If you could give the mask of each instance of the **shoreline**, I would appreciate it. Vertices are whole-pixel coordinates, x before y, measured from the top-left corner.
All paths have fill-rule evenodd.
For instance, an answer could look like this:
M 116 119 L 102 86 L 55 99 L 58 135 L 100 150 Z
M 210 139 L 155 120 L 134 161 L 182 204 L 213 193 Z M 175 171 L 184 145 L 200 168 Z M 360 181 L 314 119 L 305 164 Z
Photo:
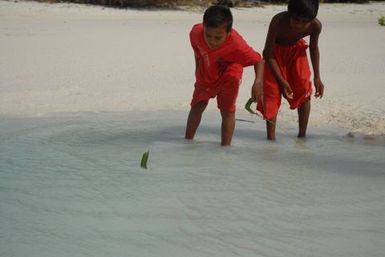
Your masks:
M 175 133 L 175 137 L 183 139 L 184 127 L 187 119 L 188 111 L 176 110 L 159 110 L 153 111 L 143 110 L 141 111 L 103 111 L 99 112 L 51 113 L 40 116 L 22 116 L 0 116 L 3 125 L 0 129 L 3 129 L 16 123 L 24 123 L 29 121 L 33 124 L 45 123 L 54 124 L 89 124 L 98 123 L 100 120 L 123 121 L 125 120 L 130 123 L 153 122 L 160 124 L 166 123 L 169 126 L 176 128 L 180 131 Z M 372 146 L 385 146 L 385 134 L 370 133 L 352 130 L 351 128 L 334 126 L 329 124 L 315 125 L 310 120 L 306 139 L 299 139 L 296 137 L 297 129 L 297 124 L 293 123 L 281 122 L 277 128 L 277 132 L 278 138 L 276 143 L 298 142 L 296 144 L 301 144 L 319 139 L 319 137 L 333 138 L 347 143 Z M 236 113 L 236 125 L 234 137 L 235 142 L 250 134 L 254 134 L 255 143 L 269 142 L 265 137 L 265 121 L 245 112 L 240 111 Z M 201 126 L 201 130 L 220 130 L 220 114 L 216 111 L 208 111 L 203 114 Z M 198 131 L 196 142 L 201 140 L 202 135 Z

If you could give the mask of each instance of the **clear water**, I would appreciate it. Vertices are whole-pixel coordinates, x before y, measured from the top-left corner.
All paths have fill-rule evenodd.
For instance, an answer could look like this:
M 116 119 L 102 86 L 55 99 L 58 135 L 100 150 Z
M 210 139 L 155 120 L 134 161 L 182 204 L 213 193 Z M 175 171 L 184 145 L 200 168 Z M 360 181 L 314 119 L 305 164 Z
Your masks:
M 219 147 L 219 113 L 206 113 L 194 143 L 183 140 L 186 112 L 135 112 L 129 113 L 87 113 L 68 116 L 24 119 L 2 118 L 0 124 L 0 256 L 73 256 L 221 256 L 308 256 L 381 257 L 385 250 L 385 146 L 383 138 L 371 138 L 347 136 L 345 131 L 327 129 L 309 128 L 309 138 L 305 141 L 294 139 L 296 127 L 281 126 L 277 143 L 266 142 L 263 122 L 249 123 L 238 121 L 232 147 Z M 140 168 L 141 155 L 149 149 L 148 169 Z

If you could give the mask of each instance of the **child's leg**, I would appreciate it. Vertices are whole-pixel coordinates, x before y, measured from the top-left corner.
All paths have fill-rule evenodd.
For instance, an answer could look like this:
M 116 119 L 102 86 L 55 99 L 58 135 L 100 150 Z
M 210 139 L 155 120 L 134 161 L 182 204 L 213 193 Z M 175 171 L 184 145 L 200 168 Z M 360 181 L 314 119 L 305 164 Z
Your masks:
M 265 63 L 264 76 L 264 94 L 262 99 L 257 103 L 257 110 L 261 112 L 263 116 L 266 121 L 266 131 L 268 140 L 275 140 L 275 135 L 277 115 L 281 104 L 281 93 L 278 85 L 271 71 L 269 66 Z M 286 76 L 286 73 L 282 73 L 283 76 Z
M 199 102 L 193 106 L 191 108 L 188 118 L 186 127 L 185 138 L 188 139 L 193 139 L 195 135 L 196 131 L 199 126 L 201 120 L 202 114 L 206 107 L 208 103 L 209 102 L 204 101 L 200 101 L 202 102 Z
M 266 123 L 267 139 L 270 140 L 275 140 L 275 134 L 276 126 L 277 116 L 274 117 L 274 118 L 267 120 L 266 119 Z
M 232 64 L 227 67 L 225 74 L 223 74 L 219 82 L 220 87 L 220 91 L 217 97 L 217 106 L 221 111 L 222 120 L 221 131 L 221 145 L 225 146 L 229 146 L 231 143 L 235 127 L 235 121 L 236 101 L 238 94 L 241 79 L 243 70 L 242 66 L 238 64 Z
M 301 107 L 298 108 L 298 116 L 299 130 L 298 137 L 300 138 L 304 138 L 306 135 L 307 126 L 309 118 L 311 106 L 310 102 L 310 98 L 307 102 L 303 103 Z
M 304 41 L 300 41 L 295 49 L 293 53 L 292 65 L 290 67 L 289 77 L 288 80 L 292 88 L 294 95 L 293 99 L 288 100 L 291 109 L 296 109 L 297 107 L 299 128 L 298 137 L 302 138 L 306 136 L 307 125 L 308 123 L 310 111 L 310 98 L 312 91 L 312 84 L 310 78 L 311 75 L 309 63 L 307 58 L 306 51 L 307 46 L 305 45 Z
M 226 146 L 230 145 L 234 131 L 235 127 L 235 114 L 236 113 L 232 112 L 221 111 L 222 120 L 221 133 L 221 145 Z

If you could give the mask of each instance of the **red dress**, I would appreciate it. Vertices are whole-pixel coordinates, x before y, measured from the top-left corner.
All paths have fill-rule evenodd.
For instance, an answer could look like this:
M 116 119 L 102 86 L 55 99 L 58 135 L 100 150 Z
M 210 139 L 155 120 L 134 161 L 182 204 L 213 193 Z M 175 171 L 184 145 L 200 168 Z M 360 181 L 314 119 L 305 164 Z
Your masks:
M 307 45 L 305 41 L 302 39 L 293 45 L 284 45 L 274 44 L 274 55 L 283 77 L 289 84 L 293 92 L 293 99 L 287 99 L 292 110 L 302 106 L 302 104 L 309 100 L 312 92 L 312 84 L 310 78 L 311 74 L 306 53 Z M 263 100 L 258 102 L 257 109 L 263 114 L 264 118 L 269 120 L 275 117 L 277 114 L 281 104 L 281 92 L 278 84 L 266 62 L 264 70 L 264 91 Z

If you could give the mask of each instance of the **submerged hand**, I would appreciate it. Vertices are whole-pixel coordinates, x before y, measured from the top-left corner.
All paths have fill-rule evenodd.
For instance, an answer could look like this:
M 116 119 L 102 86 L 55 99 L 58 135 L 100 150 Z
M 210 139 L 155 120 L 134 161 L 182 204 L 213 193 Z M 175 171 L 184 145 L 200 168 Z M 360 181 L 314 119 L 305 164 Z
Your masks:
M 324 86 L 321 80 L 319 79 L 314 79 L 314 84 L 316 91 L 314 96 L 317 98 L 322 98 L 324 93 Z

